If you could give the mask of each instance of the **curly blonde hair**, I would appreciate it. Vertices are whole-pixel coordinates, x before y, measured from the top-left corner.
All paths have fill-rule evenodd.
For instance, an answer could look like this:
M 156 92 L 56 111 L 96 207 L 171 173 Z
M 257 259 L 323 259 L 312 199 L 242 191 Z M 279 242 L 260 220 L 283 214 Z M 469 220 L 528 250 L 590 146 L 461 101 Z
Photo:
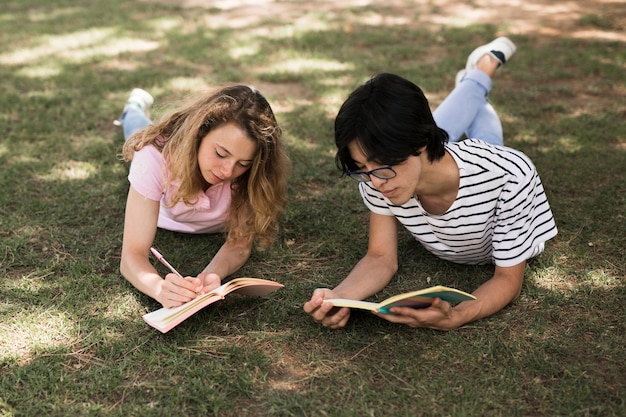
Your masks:
M 255 88 L 242 85 L 226 86 L 197 99 L 165 115 L 161 119 L 129 137 L 123 148 L 123 156 L 126 161 L 132 160 L 133 153 L 151 144 L 161 151 L 168 165 L 170 176 L 168 183 L 176 181 L 181 184 L 169 203 L 173 205 L 181 201 L 192 206 L 205 183 L 198 164 L 198 150 L 203 139 L 210 131 L 227 123 L 233 123 L 246 132 L 249 138 L 256 143 L 256 152 L 250 169 L 232 181 L 232 198 L 228 226 L 228 240 L 246 239 L 250 243 L 255 242 L 259 249 L 265 249 L 271 245 L 278 231 L 278 220 L 287 204 L 287 179 L 290 169 L 290 163 L 281 140 L 282 133 L 269 103 Z

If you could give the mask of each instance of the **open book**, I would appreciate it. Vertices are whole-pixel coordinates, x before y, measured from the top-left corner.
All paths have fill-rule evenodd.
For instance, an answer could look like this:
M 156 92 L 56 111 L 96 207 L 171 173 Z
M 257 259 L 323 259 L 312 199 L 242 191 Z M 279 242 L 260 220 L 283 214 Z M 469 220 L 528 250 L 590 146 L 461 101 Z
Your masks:
M 347 299 L 326 299 L 322 302 L 329 303 L 336 307 L 347 307 L 368 310 L 387 314 L 391 313 L 388 310 L 393 307 L 402 307 L 425 308 L 431 305 L 432 299 L 438 297 L 443 300 L 456 303 L 458 302 L 477 299 L 473 295 L 451 288 L 443 286 L 436 286 L 428 288 L 396 295 L 386 299 L 379 303 Z
M 167 332 L 182 322 L 189 317 L 205 307 L 219 300 L 224 299 L 229 293 L 235 293 L 252 296 L 264 296 L 280 288 L 284 287 L 284 285 L 273 281 L 254 278 L 236 278 L 220 286 L 208 293 L 197 296 L 196 298 L 182 305 L 172 308 L 163 308 L 144 315 L 143 319 L 150 325 L 163 333 Z

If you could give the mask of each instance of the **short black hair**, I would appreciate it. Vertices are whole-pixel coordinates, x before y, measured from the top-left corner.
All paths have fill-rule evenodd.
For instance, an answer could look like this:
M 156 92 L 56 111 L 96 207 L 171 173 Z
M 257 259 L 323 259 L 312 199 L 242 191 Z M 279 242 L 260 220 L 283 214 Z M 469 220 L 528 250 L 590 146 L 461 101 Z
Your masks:
M 421 148 L 426 147 L 428 159 L 432 162 L 442 158 L 445 153 L 444 143 L 448 142 L 448 134 L 436 125 L 427 100 L 423 92 L 417 85 L 398 75 L 386 73 L 376 75 L 353 91 L 340 108 L 335 120 L 335 142 L 337 147 L 336 166 L 344 172 L 357 170 L 356 165 L 349 152 L 348 145 L 353 141 L 357 141 L 368 159 L 384 165 L 396 165 L 405 161 L 412 155 L 418 155 Z

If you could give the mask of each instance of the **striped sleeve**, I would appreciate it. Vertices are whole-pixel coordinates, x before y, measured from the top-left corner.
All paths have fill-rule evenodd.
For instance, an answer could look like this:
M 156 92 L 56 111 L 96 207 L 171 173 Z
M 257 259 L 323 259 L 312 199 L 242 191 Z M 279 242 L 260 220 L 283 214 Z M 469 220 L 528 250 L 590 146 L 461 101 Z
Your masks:
M 475 163 L 480 160 L 481 166 L 491 173 L 502 173 L 503 181 L 495 206 L 492 241 L 492 256 L 494 264 L 505 267 L 516 265 L 541 253 L 545 242 L 557 234 L 557 228 L 541 180 L 535 167 L 529 158 L 521 152 L 509 148 L 488 146 L 477 140 L 466 140 L 462 145 Z
M 557 228 L 541 182 L 537 172 L 533 169 L 526 177 L 520 178 L 520 181 L 509 181 L 502 191 L 496 214 L 496 220 L 493 236 L 493 258 L 497 266 L 512 266 L 537 255 L 543 251 L 544 243 L 557 234 Z

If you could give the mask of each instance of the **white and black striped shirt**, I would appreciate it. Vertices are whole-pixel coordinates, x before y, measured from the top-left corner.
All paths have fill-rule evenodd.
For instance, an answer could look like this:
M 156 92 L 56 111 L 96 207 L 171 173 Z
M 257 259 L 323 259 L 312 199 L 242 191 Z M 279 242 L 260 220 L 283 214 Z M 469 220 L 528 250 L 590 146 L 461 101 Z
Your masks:
M 366 205 L 372 212 L 396 217 L 425 248 L 440 258 L 463 264 L 481 264 L 492 263 L 504 267 L 516 265 L 541 253 L 545 242 L 558 233 L 542 184 L 535 167 L 526 155 L 510 148 L 490 145 L 480 140 L 472 139 L 445 145 L 458 165 L 460 176 L 459 190 L 455 201 L 447 211 L 439 216 L 426 213 L 417 199 L 412 198 L 402 206 L 394 205 L 368 182 L 359 184 L 361 195 Z

